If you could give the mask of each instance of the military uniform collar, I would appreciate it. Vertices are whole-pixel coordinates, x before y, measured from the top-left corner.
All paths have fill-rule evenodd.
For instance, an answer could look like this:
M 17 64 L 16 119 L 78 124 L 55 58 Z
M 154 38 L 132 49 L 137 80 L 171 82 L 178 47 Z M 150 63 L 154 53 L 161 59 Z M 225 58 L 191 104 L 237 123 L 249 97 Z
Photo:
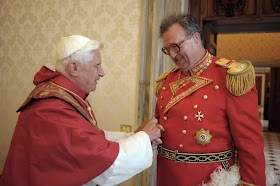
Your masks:
M 191 75 L 194 76 L 199 76 L 202 72 L 206 70 L 211 63 L 212 63 L 213 55 L 211 54 L 206 50 L 206 54 L 203 57 L 190 71 Z

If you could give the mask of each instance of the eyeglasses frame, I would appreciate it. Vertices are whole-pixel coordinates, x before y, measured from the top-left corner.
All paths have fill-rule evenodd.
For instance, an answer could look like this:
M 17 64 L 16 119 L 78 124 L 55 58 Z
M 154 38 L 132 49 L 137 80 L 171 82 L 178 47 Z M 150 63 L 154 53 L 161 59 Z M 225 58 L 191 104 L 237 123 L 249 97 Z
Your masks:
M 176 43 L 171 45 L 169 48 L 169 49 L 163 47 L 162 50 L 164 54 L 169 55 L 170 55 L 170 52 L 168 51 L 172 50 L 175 54 L 176 53 L 180 52 L 180 46 L 193 35 L 191 34 L 189 35 L 182 41 L 178 44 L 176 44 Z M 175 47 L 179 49 L 178 50 L 177 52 L 172 49 L 173 48 Z

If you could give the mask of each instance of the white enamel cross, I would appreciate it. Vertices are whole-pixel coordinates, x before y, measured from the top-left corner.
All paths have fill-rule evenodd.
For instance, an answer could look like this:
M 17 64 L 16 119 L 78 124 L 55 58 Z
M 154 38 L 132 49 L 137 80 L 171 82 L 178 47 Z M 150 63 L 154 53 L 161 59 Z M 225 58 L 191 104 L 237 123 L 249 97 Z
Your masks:
M 203 117 L 204 119 L 204 114 L 201 114 L 201 110 L 200 112 L 199 110 L 197 114 L 195 114 L 195 118 L 197 118 L 197 121 L 201 121 L 202 119 Z

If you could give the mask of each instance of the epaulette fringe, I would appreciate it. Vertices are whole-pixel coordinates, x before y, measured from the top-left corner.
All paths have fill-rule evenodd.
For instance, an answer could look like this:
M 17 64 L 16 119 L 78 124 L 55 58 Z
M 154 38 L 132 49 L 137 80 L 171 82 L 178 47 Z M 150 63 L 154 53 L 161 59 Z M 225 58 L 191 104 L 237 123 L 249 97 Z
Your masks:
M 248 92 L 252 89 L 255 84 L 255 72 L 252 64 L 250 62 L 249 65 L 245 72 L 244 72 L 240 74 L 231 74 L 228 71 L 226 85 L 228 89 L 232 94 L 236 96 L 240 96 Z
M 255 73 L 254 68 L 250 61 L 245 61 L 237 62 L 233 60 L 229 60 L 224 58 L 222 58 L 217 61 L 216 60 L 216 64 L 221 66 L 225 68 L 228 68 L 226 78 L 226 86 L 229 91 L 234 95 L 236 96 L 240 96 L 248 92 L 252 89 L 255 84 Z

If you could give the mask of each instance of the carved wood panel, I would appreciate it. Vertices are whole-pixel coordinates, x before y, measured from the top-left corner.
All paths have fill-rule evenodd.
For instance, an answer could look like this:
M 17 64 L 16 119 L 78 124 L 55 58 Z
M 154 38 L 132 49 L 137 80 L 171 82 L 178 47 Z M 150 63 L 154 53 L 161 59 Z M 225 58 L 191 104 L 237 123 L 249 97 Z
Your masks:
M 280 0 L 265 0 L 267 1 L 263 1 L 263 12 L 262 12 L 264 16 L 279 16 L 280 12 Z
M 224 20 L 241 19 L 245 19 L 258 20 L 263 18 L 276 17 L 280 17 L 280 0 L 190 0 L 189 2 L 190 12 L 198 18 L 198 20 Z

